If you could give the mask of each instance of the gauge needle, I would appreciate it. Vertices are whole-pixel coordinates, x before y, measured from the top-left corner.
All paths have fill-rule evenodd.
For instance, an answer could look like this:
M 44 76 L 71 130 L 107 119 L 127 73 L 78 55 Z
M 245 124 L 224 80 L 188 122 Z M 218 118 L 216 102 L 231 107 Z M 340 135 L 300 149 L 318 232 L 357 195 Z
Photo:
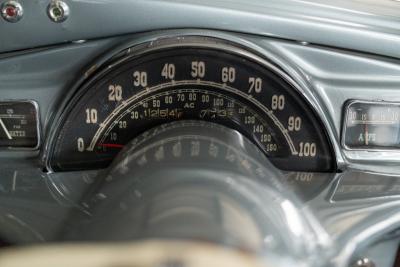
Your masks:
M 8 139 L 12 140 L 12 137 L 6 127 L 2 119 L 0 117 L 0 121 L 1 127 L 2 127 L 6 134 Z

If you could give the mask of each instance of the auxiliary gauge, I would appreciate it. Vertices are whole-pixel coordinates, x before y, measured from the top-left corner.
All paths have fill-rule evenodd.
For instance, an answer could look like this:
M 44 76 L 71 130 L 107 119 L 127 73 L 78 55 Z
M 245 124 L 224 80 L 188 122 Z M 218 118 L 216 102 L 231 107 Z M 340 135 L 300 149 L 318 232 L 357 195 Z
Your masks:
M 346 107 L 345 123 L 343 127 L 344 131 L 342 141 L 343 146 L 348 150 L 384 151 L 389 150 L 396 150 L 400 149 L 400 103 L 367 101 L 353 100 L 348 103 Z
M 31 101 L 8 101 L 6 102 L 0 102 L 0 147 L 17 148 L 23 148 L 34 149 L 38 147 L 39 143 L 38 111 L 37 104 Z

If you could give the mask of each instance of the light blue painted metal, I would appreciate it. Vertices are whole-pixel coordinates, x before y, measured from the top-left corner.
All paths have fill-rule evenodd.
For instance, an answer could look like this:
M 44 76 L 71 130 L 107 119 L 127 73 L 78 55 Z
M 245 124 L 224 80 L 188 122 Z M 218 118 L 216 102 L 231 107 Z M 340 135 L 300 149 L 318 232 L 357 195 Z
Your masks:
M 24 18 L 18 23 L 12 24 L 0 20 L 0 51 L 4 52 L 79 40 L 86 39 L 100 38 L 131 33 L 164 29 L 181 28 L 197 28 L 222 30 L 266 36 L 283 38 L 362 51 L 396 57 L 400 57 L 399 47 L 400 43 L 399 31 L 400 27 L 400 3 L 395 1 L 377 1 L 367 0 L 359 1 L 287 0 L 174 0 L 170 1 L 152 0 L 98 0 L 94 1 L 82 0 L 67 1 L 71 11 L 69 19 L 61 24 L 51 22 L 46 13 L 46 8 L 49 0 L 20 0 L 26 11 Z
M 302 94 L 309 99 L 314 108 L 324 119 L 327 128 L 331 133 L 331 139 L 336 149 L 339 168 L 348 165 L 342 157 L 340 150 L 340 134 L 343 104 L 350 98 L 393 101 L 400 101 L 400 95 L 397 90 L 400 83 L 400 68 L 397 60 L 363 54 L 344 50 L 328 48 L 307 44 L 258 36 L 236 34 L 207 30 L 171 30 L 123 36 L 113 38 L 68 44 L 43 50 L 24 53 L 19 53 L 0 59 L 0 99 L 31 99 L 37 101 L 40 105 L 42 124 L 45 137 L 51 128 L 47 128 L 55 117 L 55 113 L 60 112 L 85 78 L 85 74 L 100 68 L 105 61 L 124 49 L 145 42 L 173 36 L 204 35 L 228 40 L 242 45 L 264 57 L 276 64 L 292 77 L 300 86 Z M 350 163 L 355 167 L 364 169 L 394 173 L 399 172 L 399 165 L 392 162 L 383 167 L 369 163 L 365 164 Z M 386 160 L 389 158 L 368 153 L 369 157 Z
M 0 19 L 0 88 L 0 99 L 31 99 L 39 102 L 44 133 L 50 131 L 53 120 L 83 80 L 108 59 L 124 48 L 161 37 L 196 34 L 217 37 L 239 43 L 276 64 L 292 77 L 301 87 L 303 94 L 326 121 L 334 144 L 339 148 L 342 108 L 345 101 L 351 98 L 374 100 L 400 101 L 400 3 L 395 1 L 364 1 L 282 0 L 205 0 L 176 0 L 172 1 L 150 0 L 66 0 L 72 10 L 68 20 L 59 24 L 51 22 L 45 11 L 50 0 L 21 0 L 26 11 L 24 18 L 18 23 L 12 24 Z M 304 200 L 304 208 L 311 211 L 336 246 L 333 265 L 341 266 L 347 262 L 354 252 L 379 239 L 382 233 L 398 228 L 400 220 L 398 211 L 399 203 L 398 195 L 389 197 L 376 196 L 360 199 L 360 195 L 343 201 L 332 201 L 342 183 L 356 176 L 367 177 L 366 173 L 345 172 L 341 178 L 324 189 L 320 188 L 316 197 L 310 200 Z M 21 170 L 26 169 L 26 180 L 45 182 L 51 192 L 47 197 L 54 203 L 53 210 L 45 210 L 43 214 L 51 214 L 67 203 L 68 208 L 83 210 L 82 204 L 70 199 L 80 199 L 82 186 L 68 186 L 73 177 L 67 177 L 61 185 L 53 184 L 51 177 L 67 175 L 80 179 L 79 174 L 42 174 L 37 167 L 37 158 L 23 159 L 38 155 L 25 152 L 12 153 L 0 151 L 1 165 L 10 168 L 1 171 L 2 178 L 20 177 Z M 9 199 L 2 204 L 9 204 L 24 221 L 38 223 L 31 227 L 39 230 L 26 238 L 36 240 L 38 234 L 52 234 L 58 231 L 57 224 L 67 215 L 60 213 L 57 219 L 50 218 L 47 224 L 41 223 L 44 217 L 34 218 L 23 210 L 20 215 L 14 205 L 43 208 L 41 195 L 48 192 L 47 187 L 36 189 L 29 202 L 0 188 L 0 196 Z M 338 156 L 341 166 L 371 171 L 400 173 L 399 165 L 395 163 L 376 163 L 377 158 L 385 160 L 381 154 L 369 154 L 374 164 L 358 162 L 345 153 Z M 61 45 L 35 50 L 11 53 L 16 50 L 27 49 L 56 44 Z M 83 179 L 89 184 L 90 176 L 84 175 Z M 370 235 L 359 235 L 368 230 Z M 176 28 L 185 30 L 163 31 Z M 71 42 L 77 40 L 88 40 L 84 42 Z

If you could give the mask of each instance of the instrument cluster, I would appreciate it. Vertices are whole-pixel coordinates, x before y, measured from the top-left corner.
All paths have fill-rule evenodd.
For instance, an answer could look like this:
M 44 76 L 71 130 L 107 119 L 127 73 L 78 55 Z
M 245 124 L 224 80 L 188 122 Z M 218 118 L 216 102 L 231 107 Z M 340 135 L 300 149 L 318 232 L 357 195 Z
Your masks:
M 183 42 L 165 45 L 161 43 L 150 49 L 145 45 L 131 48 L 109 62 L 107 66 L 88 79 L 74 97 L 63 114 L 55 131 L 49 159 L 49 168 L 55 171 L 64 171 L 103 168 L 109 165 L 118 152 L 131 140 L 146 131 L 163 124 L 180 120 L 197 120 L 217 123 L 237 131 L 255 143 L 278 169 L 297 171 L 327 172 L 335 169 L 334 157 L 330 142 L 319 118 L 298 90 L 293 80 L 276 66 L 259 56 L 232 44 L 220 40 L 189 37 Z

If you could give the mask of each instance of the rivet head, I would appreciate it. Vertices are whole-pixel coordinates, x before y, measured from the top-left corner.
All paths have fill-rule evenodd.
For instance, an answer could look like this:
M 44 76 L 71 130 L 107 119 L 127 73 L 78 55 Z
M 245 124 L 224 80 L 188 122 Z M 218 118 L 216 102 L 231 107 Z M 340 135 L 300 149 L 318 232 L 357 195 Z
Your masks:
M 58 1 L 53 1 L 48 5 L 47 12 L 50 19 L 54 22 L 59 23 L 63 22 L 68 18 L 70 11 L 68 6 L 65 2 L 56 0 Z
M 23 16 L 23 10 L 22 6 L 19 2 L 15 1 L 5 1 L 1 6 L 1 14 L 3 18 L 4 19 L 9 22 L 14 23 L 19 21 Z

